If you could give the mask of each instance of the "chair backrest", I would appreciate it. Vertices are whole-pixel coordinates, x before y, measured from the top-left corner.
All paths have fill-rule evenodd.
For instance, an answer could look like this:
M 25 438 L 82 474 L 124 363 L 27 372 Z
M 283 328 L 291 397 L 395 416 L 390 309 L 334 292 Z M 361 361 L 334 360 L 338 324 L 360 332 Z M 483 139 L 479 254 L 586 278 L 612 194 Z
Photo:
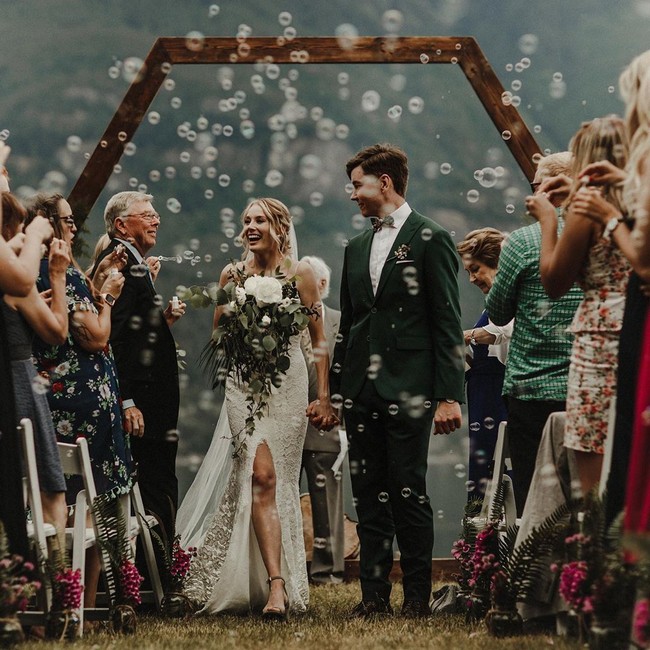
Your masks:
M 57 445 L 64 474 L 77 475 L 82 477 L 83 482 L 89 504 L 91 505 L 97 495 L 97 493 L 93 477 L 87 440 L 82 437 L 78 437 L 75 444 L 58 442 Z
M 36 550 L 40 555 L 39 562 L 48 560 L 48 552 L 40 491 L 40 486 L 38 476 L 32 420 L 23 417 L 20 422 L 19 428 L 23 454 L 23 479 L 25 503 L 25 507 L 30 509 L 34 533 L 33 537 L 36 543 Z

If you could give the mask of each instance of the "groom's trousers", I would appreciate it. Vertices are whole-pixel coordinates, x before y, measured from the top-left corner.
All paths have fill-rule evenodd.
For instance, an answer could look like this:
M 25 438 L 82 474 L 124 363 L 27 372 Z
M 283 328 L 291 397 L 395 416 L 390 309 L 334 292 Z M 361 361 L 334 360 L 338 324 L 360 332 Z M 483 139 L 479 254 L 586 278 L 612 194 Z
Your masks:
M 426 489 L 426 476 L 429 441 L 433 414 L 430 407 L 424 414 L 412 412 L 396 403 L 386 401 L 378 394 L 373 381 L 367 380 L 350 408 L 345 410 L 345 420 L 350 443 L 349 453 L 351 478 L 357 511 L 360 546 L 360 575 L 363 600 L 389 599 L 391 590 L 389 576 L 393 562 L 393 541 L 396 536 L 400 552 L 400 562 L 403 575 L 404 599 L 428 602 L 431 594 L 431 562 L 433 547 L 433 515 Z

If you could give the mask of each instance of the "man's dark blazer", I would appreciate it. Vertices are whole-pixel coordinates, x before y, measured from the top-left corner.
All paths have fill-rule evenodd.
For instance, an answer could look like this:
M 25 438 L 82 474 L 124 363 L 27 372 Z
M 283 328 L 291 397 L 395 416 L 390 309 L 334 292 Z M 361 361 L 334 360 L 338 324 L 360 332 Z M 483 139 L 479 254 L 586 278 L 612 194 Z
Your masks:
M 115 357 L 122 400 L 133 399 L 137 408 L 143 413 L 145 426 L 144 438 L 149 439 L 164 438 L 167 432 L 177 428 L 179 397 L 178 371 L 175 342 L 164 316 L 160 299 L 157 295 L 149 275 L 140 264 L 132 274 L 131 269 L 139 263 L 127 248 L 128 260 L 123 272 L 125 279 L 123 290 L 112 308 L 110 340 Z M 99 257 L 98 263 L 119 244 L 119 240 L 114 239 Z
M 464 346 L 460 316 L 458 281 L 458 258 L 450 236 L 441 226 L 413 210 L 402 226 L 384 264 L 376 294 L 372 290 L 369 267 L 373 230 L 368 230 L 350 240 L 346 248 L 341 287 L 341 321 L 330 380 L 332 394 L 340 393 L 344 399 L 356 399 L 367 376 L 372 357 L 377 371 L 375 383 L 376 390 L 383 399 L 399 403 L 406 392 L 411 396 L 422 396 L 431 401 L 447 398 L 462 402 L 464 398 Z

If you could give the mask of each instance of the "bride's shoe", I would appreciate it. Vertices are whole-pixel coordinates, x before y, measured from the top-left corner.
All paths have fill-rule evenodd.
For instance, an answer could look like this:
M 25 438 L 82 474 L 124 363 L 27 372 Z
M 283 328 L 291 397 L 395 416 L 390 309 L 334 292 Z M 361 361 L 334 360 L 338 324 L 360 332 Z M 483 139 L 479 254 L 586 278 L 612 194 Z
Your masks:
M 283 577 L 279 576 L 271 576 L 266 580 L 270 590 L 273 581 L 278 580 L 282 581 L 284 596 L 284 609 L 280 609 L 279 607 L 265 607 L 262 612 L 262 619 L 268 621 L 275 621 L 286 622 L 288 619 L 288 615 L 289 601 L 286 589 L 286 583 Z

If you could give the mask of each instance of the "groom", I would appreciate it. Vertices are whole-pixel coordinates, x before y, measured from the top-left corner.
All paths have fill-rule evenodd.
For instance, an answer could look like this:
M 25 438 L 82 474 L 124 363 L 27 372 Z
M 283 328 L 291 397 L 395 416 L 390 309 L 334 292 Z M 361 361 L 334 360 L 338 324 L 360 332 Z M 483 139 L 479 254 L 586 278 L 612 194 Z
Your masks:
M 341 284 L 341 321 L 331 374 L 331 393 L 341 395 L 346 406 L 344 413 L 350 444 L 349 452 L 353 492 L 357 502 L 362 600 L 350 614 L 356 618 L 391 613 L 389 576 L 393 561 L 393 541 L 395 536 L 401 553 L 404 594 L 401 616 L 413 618 L 430 614 L 431 564 L 433 545 L 433 516 L 425 486 L 429 440 L 433 418 L 435 434 L 450 433 L 461 426 L 460 402 L 464 395 L 463 336 L 460 320 L 457 256 L 451 238 L 441 226 L 412 210 L 404 198 L 408 179 L 407 157 L 400 148 L 387 144 L 376 144 L 357 153 L 345 166 L 353 187 L 351 199 L 357 203 L 363 216 L 372 220 L 373 227 L 350 240 L 346 249 Z

